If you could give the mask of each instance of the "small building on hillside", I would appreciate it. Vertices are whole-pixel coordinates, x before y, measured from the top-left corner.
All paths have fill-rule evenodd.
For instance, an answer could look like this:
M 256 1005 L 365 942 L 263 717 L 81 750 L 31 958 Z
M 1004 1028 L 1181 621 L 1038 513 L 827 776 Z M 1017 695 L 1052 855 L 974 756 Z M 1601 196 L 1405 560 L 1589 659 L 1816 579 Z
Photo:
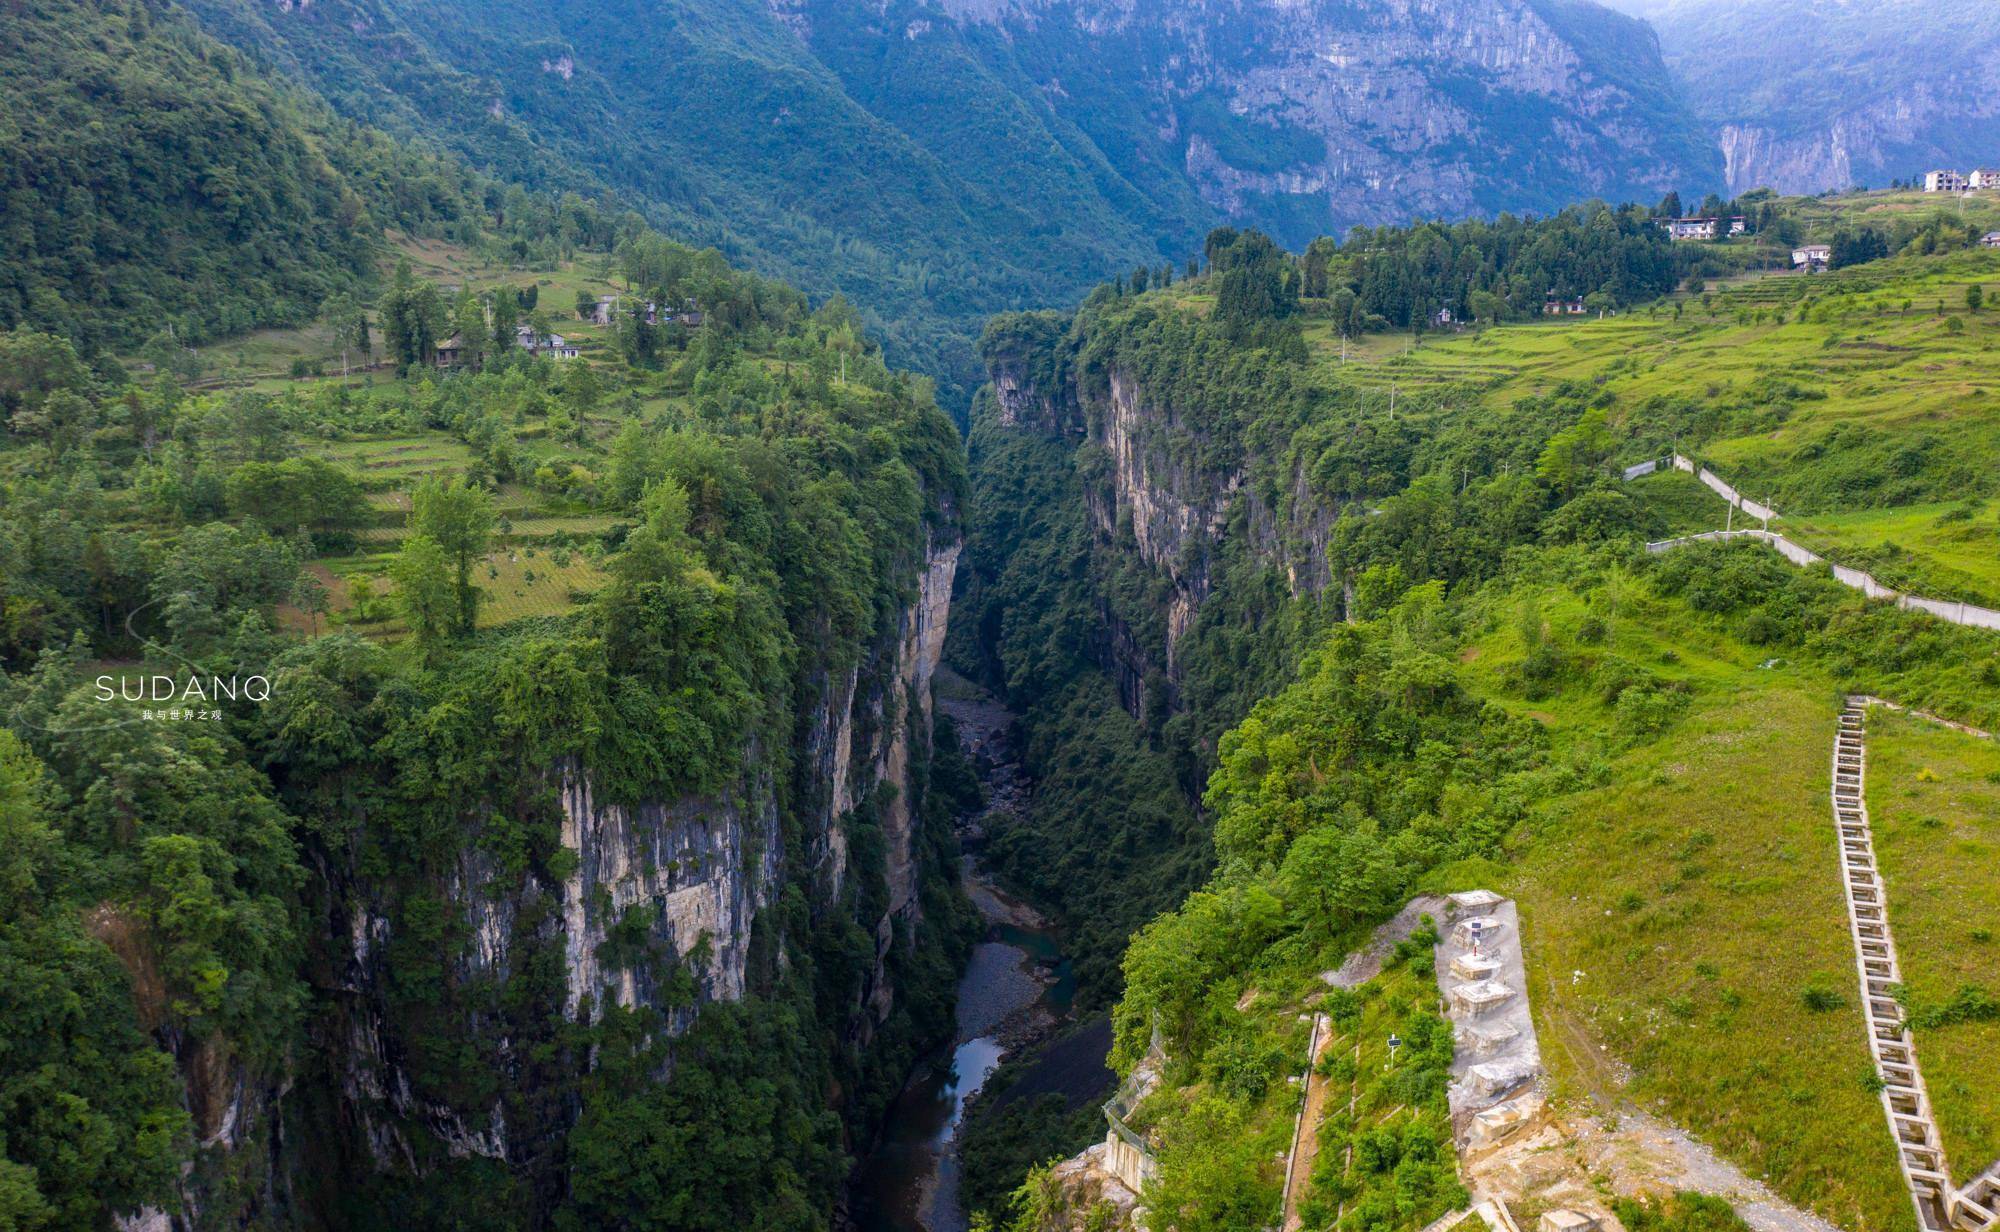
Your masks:
M 1553 297 L 1545 301 L 1544 314 L 1548 316 L 1569 315 L 1584 315 L 1588 310 L 1582 297 L 1567 299 Z
M 470 362 L 468 349 L 462 335 L 455 333 L 448 338 L 436 344 L 434 356 L 434 366 L 441 370 L 457 369 Z
M 1980 242 L 1983 247 L 1991 249 L 2000 247 L 2000 231 L 1989 231 L 1983 235 Z
M 524 324 L 517 327 L 515 345 L 533 355 L 551 358 L 576 358 L 579 353 L 578 348 L 559 334 L 547 333 L 538 336 L 531 325 Z
M 652 325 L 678 324 L 687 328 L 698 328 L 704 323 L 705 315 L 699 303 L 691 298 L 675 304 L 662 305 L 653 301 L 644 301 L 642 309 L 645 322 Z M 611 325 L 617 322 L 622 301 L 618 296 L 600 296 L 591 314 L 590 320 L 599 325 Z
M 1966 178 L 1966 185 L 1969 190 L 1987 190 L 2000 189 L 2000 170 L 1983 168 L 1973 170 Z
M 1434 315 L 1433 324 L 1440 328 L 1449 328 L 1454 325 L 1455 319 L 1451 309 L 1447 306 L 1439 309 Z
M 1792 255 L 1792 265 L 1809 273 L 1824 270 L 1830 261 L 1830 246 L 1823 244 L 1812 244 L 1794 248 Z
M 1691 217 L 1662 220 L 1661 224 L 1673 241 L 1713 240 L 1721 236 L 1732 236 L 1744 233 L 1748 223 L 1744 216 L 1733 216 L 1726 218 L 1715 216 L 1689 216 Z
M 1939 169 L 1926 172 L 1923 183 L 1923 191 L 1927 193 L 1953 193 L 1965 191 L 1969 187 L 1965 176 L 1955 170 Z

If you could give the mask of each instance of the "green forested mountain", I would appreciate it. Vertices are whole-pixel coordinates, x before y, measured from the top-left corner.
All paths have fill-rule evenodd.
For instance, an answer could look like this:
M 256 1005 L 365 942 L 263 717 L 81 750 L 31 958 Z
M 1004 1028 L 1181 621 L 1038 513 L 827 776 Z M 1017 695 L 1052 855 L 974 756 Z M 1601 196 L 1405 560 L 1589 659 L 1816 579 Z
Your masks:
M 2000 127 L 1989 98 L 1996 79 L 1990 65 L 2000 38 L 2000 12 L 1979 0 L 1791 0 L 1748 7 L 1723 0 L 1614 0 L 1614 6 L 1644 15 L 1659 32 L 1665 59 L 1685 97 L 1722 154 L 1729 185 L 1738 191 L 1764 185 L 1793 194 L 1910 182 L 1934 167 L 1969 169 L 1994 162 Z
M 0 337 L 0 817 L 8 892 L 0 914 L 0 1226 L 274 1228 L 825 1227 L 851 1162 L 918 1052 L 949 1029 L 953 972 L 969 937 L 950 830 L 955 745 L 933 759 L 928 696 L 966 495 L 961 446 L 924 379 L 888 369 L 857 316 L 565 197 L 533 196 L 354 127 L 262 81 L 238 55 L 156 7 L 13 8 L 5 16 L 10 85 L 35 62 L 59 76 L 7 99 L 45 102 L 66 124 L 9 131 L 4 157 L 75 207 L 51 213 L 15 191 L 2 278 L 23 297 Z M 232 374 L 205 392 L 91 360 L 91 348 L 312 320 L 325 307 L 325 329 L 294 332 L 294 375 Z
M 0 181 L 5 193 L 5 226 L 0 231 L 0 325 L 26 324 L 66 333 L 86 345 L 133 345 L 167 329 L 188 344 L 261 326 L 308 322 L 326 297 L 368 273 L 382 227 L 430 230 L 451 224 L 468 210 L 470 182 L 434 160 L 356 128 L 302 97 L 262 80 L 239 55 L 207 38 L 181 11 L 140 1 L 60 0 L 0 12 Z
M 971 343 L 986 312 L 1069 300 L 1112 271 L 1186 256 L 1215 220 L 1243 217 L 1301 245 L 1314 235 L 1428 214 L 1552 208 L 1591 194 L 1650 199 L 1673 187 L 1705 189 L 1716 180 L 1713 156 L 1687 128 L 1644 26 L 1584 3 L 1468 0 L 1422 9 L 1255 5 L 1229 15 L 1179 3 L 1129 12 L 1092 3 L 995 6 L 901 3 L 869 10 L 842 3 L 597 4 L 475 0 L 420 6 L 393 0 L 328 0 L 289 8 L 236 0 L 197 0 L 190 5 L 210 32 L 311 83 L 346 114 L 451 148 L 494 175 L 547 188 L 611 188 L 669 230 L 822 295 L 839 289 L 860 306 L 895 358 L 936 374 L 956 402 L 977 382 Z

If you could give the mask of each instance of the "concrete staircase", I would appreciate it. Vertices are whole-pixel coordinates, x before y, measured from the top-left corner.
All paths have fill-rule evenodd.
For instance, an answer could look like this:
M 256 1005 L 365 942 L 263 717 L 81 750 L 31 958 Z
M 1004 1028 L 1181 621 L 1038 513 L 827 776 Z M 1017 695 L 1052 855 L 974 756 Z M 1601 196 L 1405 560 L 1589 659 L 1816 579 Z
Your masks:
M 1865 714 L 1870 698 L 1850 695 L 1841 714 L 1833 754 L 1832 801 L 1861 994 L 1871 1048 L 1882 1084 L 1881 1100 L 1922 1229 L 1938 1232 L 1955 1227 L 1977 1232 L 2000 1231 L 2000 1162 L 1960 1191 L 1952 1186 L 1927 1092 L 1895 992 L 1902 979 L 1888 918 L 1885 888 L 1877 867 L 1865 797 Z

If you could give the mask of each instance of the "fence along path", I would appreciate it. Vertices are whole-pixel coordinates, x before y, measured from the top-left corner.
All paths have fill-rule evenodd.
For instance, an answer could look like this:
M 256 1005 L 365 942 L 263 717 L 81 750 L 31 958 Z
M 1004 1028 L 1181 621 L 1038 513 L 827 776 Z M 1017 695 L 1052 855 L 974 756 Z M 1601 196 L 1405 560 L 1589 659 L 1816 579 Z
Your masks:
M 1676 453 L 1669 457 L 1639 463 L 1622 471 L 1627 482 L 1669 467 L 1692 474 L 1736 508 L 1766 523 L 1766 528 L 1709 532 L 1647 543 L 1647 551 L 1658 554 L 1693 542 L 1747 538 L 1765 542 L 1795 564 L 1807 567 L 1827 564 L 1837 580 L 1873 599 L 1892 600 L 1901 608 L 1925 613 L 1953 624 L 2000 631 L 2000 611 L 1960 601 L 1937 600 L 1904 593 L 1882 584 L 1864 571 L 1833 563 L 1768 528 L 1768 521 L 1778 516 L 1774 508 L 1744 497 L 1711 471 Z
M 1880 1097 L 1921 1228 L 1931 1232 L 1957 1227 L 1973 1232 L 1988 1232 L 2000 1224 L 2000 1160 L 1962 1189 L 1953 1187 L 1926 1089 L 1896 991 L 1903 981 L 1887 915 L 1886 888 L 1877 866 L 1865 796 L 1865 715 L 1869 704 L 1885 704 L 1870 696 L 1850 695 L 1840 716 L 1833 753 L 1831 794 L 1851 933 L 1870 1046 L 1881 1085 Z

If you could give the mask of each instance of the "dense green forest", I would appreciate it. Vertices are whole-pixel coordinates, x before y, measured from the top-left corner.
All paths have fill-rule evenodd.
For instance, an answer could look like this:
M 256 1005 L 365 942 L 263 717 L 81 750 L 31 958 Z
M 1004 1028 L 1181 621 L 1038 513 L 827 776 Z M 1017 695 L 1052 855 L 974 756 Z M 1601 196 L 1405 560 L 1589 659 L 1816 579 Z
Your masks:
M 0 238 L 0 327 L 26 326 L 67 336 L 88 359 L 107 349 L 170 364 L 184 349 L 260 328 L 304 325 L 316 319 L 329 298 L 352 293 L 365 301 L 376 279 L 388 233 L 435 237 L 519 260 L 554 260 L 609 247 L 644 228 L 638 218 L 573 193 L 537 192 L 475 173 L 454 159 L 341 117 L 317 98 L 267 77 L 241 53 L 211 38 L 180 8 L 144 0 L 62 0 L 0 14 L 0 95 L 9 111 L 0 128 L 0 184 L 4 184 L 7 224 Z
M 651 235 L 607 232 L 619 248 L 589 257 L 663 296 L 699 296 L 705 324 L 656 329 L 632 314 L 587 358 L 553 361 L 512 345 L 517 289 L 448 296 L 402 267 L 373 311 L 390 373 L 199 393 L 88 364 L 68 338 L 23 327 L 6 332 L 0 535 L 0 810 L 9 834 L 2 1209 L 16 1228 L 89 1226 L 146 1207 L 186 1211 L 201 1226 L 818 1227 L 913 1055 L 945 1030 L 969 913 L 954 886 L 950 791 L 927 792 L 931 745 L 900 652 L 929 542 L 952 542 L 967 490 L 957 435 L 921 380 L 888 370 L 844 304 L 811 312 L 803 296 Z M 755 933 L 688 932 L 654 899 L 616 908 L 623 883 L 580 867 L 613 858 L 575 837 L 579 781 L 602 809 L 630 809 L 669 844 L 643 876 L 745 896 Z M 908 748 L 905 778 L 855 768 L 853 801 L 835 804 L 814 748 L 852 714 L 855 749 Z M 478 371 L 433 373 L 430 348 L 446 326 L 498 335 Z M 523 553 L 528 567 L 579 580 L 539 610 L 508 596 Z M 586 211 L 548 234 L 586 244 L 601 217 Z M 910 903 L 895 901 L 890 861 L 908 861 Z M 531 516 L 563 526 L 551 540 L 512 523 Z M 477 250 L 509 252 L 504 232 L 481 234 Z

